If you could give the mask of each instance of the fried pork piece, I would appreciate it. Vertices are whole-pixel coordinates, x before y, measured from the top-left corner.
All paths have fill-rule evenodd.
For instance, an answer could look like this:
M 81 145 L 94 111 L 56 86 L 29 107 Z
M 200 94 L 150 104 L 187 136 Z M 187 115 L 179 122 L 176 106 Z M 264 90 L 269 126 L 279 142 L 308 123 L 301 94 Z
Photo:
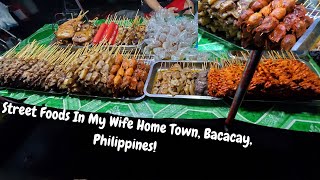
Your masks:
M 272 32 L 269 36 L 268 36 L 271 41 L 277 43 L 282 39 L 285 37 L 286 33 L 286 28 L 284 24 L 282 23 L 278 25 Z
M 276 28 L 279 23 L 279 21 L 275 18 L 271 16 L 266 17 L 264 20 L 263 20 L 261 25 L 256 28 L 255 31 L 258 33 L 268 33 L 272 31 Z
M 260 25 L 263 20 L 263 17 L 261 13 L 256 13 L 252 14 L 246 22 L 248 30 L 251 31 L 256 27 Z
M 307 65 L 297 60 L 284 59 L 272 60 L 264 60 L 259 64 L 248 89 L 247 96 L 255 98 L 260 98 L 295 99 L 299 99 L 320 98 L 320 80 L 319 76 L 309 69 Z M 224 97 L 229 96 L 233 97 L 240 81 L 241 75 L 244 69 L 244 65 L 232 65 L 222 69 L 211 69 L 208 76 L 208 86 L 210 95 L 216 97 Z
M 286 13 L 286 8 L 280 7 L 281 8 L 277 8 L 273 10 L 270 14 L 270 16 L 277 18 L 279 20 L 281 20 L 285 17 Z
M 307 28 L 307 25 L 305 21 L 301 21 L 301 20 L 299 21 L 293 25 L 292 30 L 295 34 L 297 39 L 298 38 L 299 38 L 303 35 Z

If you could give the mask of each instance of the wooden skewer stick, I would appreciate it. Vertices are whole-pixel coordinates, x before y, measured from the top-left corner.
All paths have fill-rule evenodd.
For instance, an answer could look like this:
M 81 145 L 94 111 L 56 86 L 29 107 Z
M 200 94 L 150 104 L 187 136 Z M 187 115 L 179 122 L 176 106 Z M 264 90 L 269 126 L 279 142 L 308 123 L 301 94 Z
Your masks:
M 5 53 L 3 57 L 5 58 L 9 58 L 13 56 L 17 47 L 19 46 L 19 43 L 16 45 L 8 51 Z
M 291 51 L 290 52 L 293 57 L 295 61 L 296 59 L 296 58 L 295 54 Z
M 311 16 L 313 14 L 315 10 L 319 7 L 320 3 L 319 2 L 315 8 L 314 8 L 310 14 Z M 307 14 L 308 16 L 308 13 Z
M 47 47 L 43 46 L 40 46 L 39 50 L 36 51 L 38 52 L 33 53 L 35 54 L 31 56 L 31 59 L 36 59 L 34 58 L 38 59 L 42 59 L 40 57 L 42 56 L 40 56 L 42 52 L 48 52 L 49 48 L 52 48 L 48 46 Z
M 23 58 L 21 57 L 23 57 L 34 48 L 34 42 L 33 42 L 29 45 L 31 46 L 28 46 L 24 52 L 21 53 L 23 54 L 18 54 L 20 55 L 16 58 L 21 59 Z

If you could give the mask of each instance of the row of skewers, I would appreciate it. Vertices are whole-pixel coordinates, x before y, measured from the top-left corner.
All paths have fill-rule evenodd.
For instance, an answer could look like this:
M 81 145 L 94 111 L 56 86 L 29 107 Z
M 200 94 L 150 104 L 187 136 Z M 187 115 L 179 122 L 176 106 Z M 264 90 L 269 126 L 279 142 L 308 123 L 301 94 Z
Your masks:
M 81 11 L 78 17 L 71 19 L 58 26 L 58 28 L 55 33 L 58 44 L 65 45 L 72 44 L 82 46 L 92 44 L 107 43 L 113 45 L 136 45 L 140 43 L 144 40 L 146 25 L 140 23 L 141 17 L 136 15 L 132 23 L 127 18 L 114 16 L 114 17 L 108 17 L 105 22 L 98 26 L 94 25 L 94 20 L 87 22 L 82 21 L 83 17 L 87 12 L 83 13 Z
M 291 52 L 280 53 L 275 51 L 269 51 L 267 57 L 263 56 L 261 61 L 258 66 L 248 89 L 246 96 L 252 99 L 276 99 L 280 100 L 303 99 L 320 99 L 320 77 L 304 63 L 297 59 L 295 55 Z M 208 87 L 210 96 L 217 97 L 234 97 L 236 91 L 245 68 L 245 61 L 237 60 L 228 60 L 223 63 L 223 68 L 211 68 L 208 77 Z
M 176 63 L 169 67 L 165 64 L 164 66 L 169 68 L 162 68 L 163 64 L 158 69 L 152 85 L 151 94 L 165 94 L 174 96 L 179 95 L 211 96 L 215 98 L 219 98 L 234 97 L 242 76 L 249 55 L 241 50 L 241 54 L 234 58 L 217 60 L 210 63 L 201 62 L 203 67 L 196 66 L 188 62 L 180 64 Z M 320 99 L 320 77 L 304 63 L 295 56 L 292 52 L 282 51 L 270 51 L 263 56 L 249 87 L 247 95 L 248 99 L 273 100 L 290 100 L 294 99 L 299 100 Z
M 43 91 L 68 93 L 89 95 L 115 97 L 135 97 L 142 96 L 144 86 L 150 67 L 148 63 L 143 60 L 137 60 L 138 50 L 133 53 L 125 54 L 123 49 L 113 47 L 111 48 L 104 44 L 100 44 L 90 48 L 87 46 L 72 52 L 72 46 L 62 49 L 57 45 L 52 45 L 45 47 L 34 42 L 24 47 L 20 52 L 16 53 L 14 49 L 8 51 L 0 62 L 0 85 L 4 87 Z
M 169 94 L 173 96 L 180 95 L 191 95 L 206 96 L 208 95 L 207 86 L 207 76 L 208 72 L 205 64 L 200 68 L 196 68 L 188 63 L 184 63 L 180 64 L 175 62 L 171 67 L 167 68 L 162 68 L 162 65 L 158 70 L 156 74 L 155 79 L 153 83 L 152 94 Z M 166 62 L 165 64 L 164 66 L 166 66 Z
M 250 49 L 283 50 L 290 50 L 301 36 L 305 33 L 307 29 L 314 21 L 312 13 L 308 13 L 304 4 L 299 4 L 294 0 L 259 0 L 255 1 L 251 0 L 229 0 L 225 1 L 221 0 L 200 0 L 199 3 L 199 25 L 205 27 L 214 33 L 221 34 L 225 38 L 241 45 L 242 47 Z M 306 4 L 307 7 L 310 4 Z

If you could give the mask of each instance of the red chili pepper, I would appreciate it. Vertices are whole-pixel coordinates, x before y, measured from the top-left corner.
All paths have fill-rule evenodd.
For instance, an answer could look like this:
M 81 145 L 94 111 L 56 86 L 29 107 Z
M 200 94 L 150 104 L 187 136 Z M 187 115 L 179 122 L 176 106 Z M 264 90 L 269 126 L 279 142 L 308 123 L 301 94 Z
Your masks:
M 104 23 L 102 24 L 101 24 L 93 40 L 94 45 L 95 44 L 98 44 L 101 40 L 103 36 L 103 34 L 108 25 L 109 24 Z
M 112 36 L 113 33 L 116 25 L 114 22 L 111 22 L 108 27 L 105 31 L 104 35 L 103 36 L 103 40 L 106 40 L 108 42 Z
M 115 29 L 112 35 L 112 36 L 109 41 L 109 44 L 113 45 L 115 43 L 118 32 L 118 26 L 116 23 Z

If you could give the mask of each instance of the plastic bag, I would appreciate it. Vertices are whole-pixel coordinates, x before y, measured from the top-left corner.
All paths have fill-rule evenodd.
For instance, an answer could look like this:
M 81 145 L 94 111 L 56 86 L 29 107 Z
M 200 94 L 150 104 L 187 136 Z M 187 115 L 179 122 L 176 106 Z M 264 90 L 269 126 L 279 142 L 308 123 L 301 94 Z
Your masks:
M 4 29 L 9 30 L 11 27 L 18 26 L 18 24 L 14 19 L 9 12 L 8 8 L 7 7 L 7 6 L 0 2 L 0 27 Z

